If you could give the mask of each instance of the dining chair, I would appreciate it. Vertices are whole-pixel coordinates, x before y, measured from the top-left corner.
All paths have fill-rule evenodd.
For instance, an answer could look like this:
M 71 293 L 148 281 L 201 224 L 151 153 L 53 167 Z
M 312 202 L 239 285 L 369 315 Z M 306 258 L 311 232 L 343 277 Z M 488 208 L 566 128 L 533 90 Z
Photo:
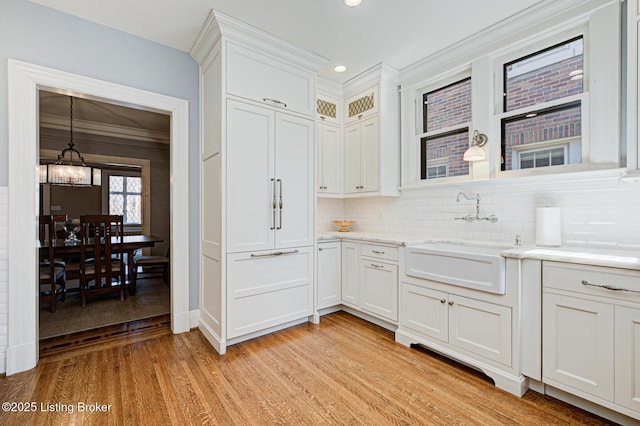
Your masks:
M 122 240 L 124 231 L 122 215 L 86 215 L 80 217 L 80 287 L 82 307 L 86 307 L 87 297 L 92 294 L 118 293 L 122 302 L 125 297 L 125 266 Z
M 66 281 L 65 263 L 55 261 L 54 251 L 55 229 L 52 215 L 39 215 L 39 238 L 42 245 L 47 244 L 48 248 L 47 257 L 40 260 L 39 269 L 39 289 L 41 300 L 45 300 L 49 298 L 51 312 L 56 312 L 56 304 L 58 296 L 61 295 L 61 301 L 65 301 Z
M 161 276 L 168 287 L 169 285 L 170 249 L 167 249 L 166 256 L 148 255 L 141 255 L 139 251 L 137 251 L 133 259 L 133 263 L 134 265 L 132 273 L 132 279 L 134 287 L 137 285 L 137 280 L 150 278 L 158 276 Z

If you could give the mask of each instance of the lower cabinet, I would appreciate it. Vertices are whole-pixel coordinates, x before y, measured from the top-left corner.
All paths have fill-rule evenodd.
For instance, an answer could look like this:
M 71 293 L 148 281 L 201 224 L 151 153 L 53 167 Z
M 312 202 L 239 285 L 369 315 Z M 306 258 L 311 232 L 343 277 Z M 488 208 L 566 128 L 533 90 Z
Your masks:
M 356 242 L 343 241 L 342 244 L 342 302 L 348 305 L 355 307 L 359 306 L 359 296 L 358 292 L 359 288 L 359 268 L 360 244 Z
M 512 326 L 511 309 L 507 307 L 406 283 L 402 283 L 402 303 L 400 325 L 430 338 L 436 339 L 485 358 L 508 366 L 512 365 Z
M 640 420 L 640 271 L 543 261 L 543 319 L 542 378 L 545 383 Z
M 362 309 L 393 321 L 397 321 L 398 313 L 398 266 L 393 264 L 386 263 L 365 259 L 360 259 L 360 287 L 361 291 L 360 302 L 360 306 Z
M 317 308 L 322 309 L 334 306 L 340 304 L 342 295 L 341 290 L 342 275 L 341 266 L 342 262 L 341 255 L 341 242 L 333 242 L 319 243 L 317 257 Z
M 227 262 L 227 340 L 266 329 L 309 316 L 313 314 L 313 246 L 287 250 L 228 254 Z

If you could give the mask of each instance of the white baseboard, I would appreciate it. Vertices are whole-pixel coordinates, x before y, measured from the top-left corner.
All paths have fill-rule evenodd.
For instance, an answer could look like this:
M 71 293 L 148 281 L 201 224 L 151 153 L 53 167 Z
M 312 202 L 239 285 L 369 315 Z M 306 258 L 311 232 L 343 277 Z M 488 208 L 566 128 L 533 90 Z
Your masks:
M 199 308 L 194 310 L 190 311 L 190 329 L 193 329 L 198 327 L 198 325 L 200 317 L 200 312 Z

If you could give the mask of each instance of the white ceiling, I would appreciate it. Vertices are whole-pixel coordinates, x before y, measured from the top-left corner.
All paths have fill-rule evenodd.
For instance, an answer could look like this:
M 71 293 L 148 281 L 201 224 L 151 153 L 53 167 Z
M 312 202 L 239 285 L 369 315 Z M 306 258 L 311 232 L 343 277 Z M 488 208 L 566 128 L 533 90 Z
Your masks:
M 30 0 L 46 6 L 165 45 L 188 52 L 210 10 L 215 9 L 260 29 L 329 59 L 329 63 L 320 71 L 320 75 L 341 84 L 374 65 L 383 62 L 397 69 L 401 69 L 477 32 L 544 0 L 364 0 L 357 8 L 349 8 L 340 0 L 96 0 Z M 345 73 L 337 74 L 332 69 L 340 63 L 348 67 Z

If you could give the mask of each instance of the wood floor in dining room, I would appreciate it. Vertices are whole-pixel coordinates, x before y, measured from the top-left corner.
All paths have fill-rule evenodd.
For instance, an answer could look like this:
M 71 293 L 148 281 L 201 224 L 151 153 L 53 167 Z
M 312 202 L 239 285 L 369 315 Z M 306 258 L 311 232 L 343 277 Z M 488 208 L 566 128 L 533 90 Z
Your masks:
M 275 424 L 298 425 L 334 424 L 383 425 L 389 424 L 428 425 L 466 424 L 471 425 L 602 425 L 610 422 L 562 402 L 531 391 L 519 398 L 497 389 L 485 375 L 425 350 L 405 347 L 394 342 L 393 333 L 343 312 L 323 316 L 319 325 L 303 324 L 229 347 L 226 356 L 218 355 L 198 330 L 172 336 L 165 317 L 164 327 L 142 322 L 129 334 L 101 339 L 90 339 L 90 344 L 79 344 L 73 349 L 43 355 L 36 369 L 0 379 L 0 392 L 3 402 L 36 402 L 36 412 L 0 412 L 0 425 L 43 424 L 189 424 L 254 425 Z M 80 403 L 104 405 L 105 411 L 82 411 Z

